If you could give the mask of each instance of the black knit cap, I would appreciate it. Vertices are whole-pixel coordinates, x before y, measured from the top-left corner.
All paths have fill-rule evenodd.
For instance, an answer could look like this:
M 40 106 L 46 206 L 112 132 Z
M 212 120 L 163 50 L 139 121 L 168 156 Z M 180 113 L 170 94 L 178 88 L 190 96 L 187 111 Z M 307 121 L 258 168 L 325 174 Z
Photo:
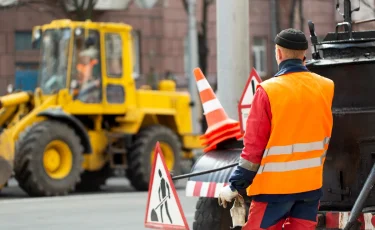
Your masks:
M 305 35 L 302 31 L 290 28 L 282 31 L 278 34 L 277 35 L 275 39 L 275 43 L 280 46 L 288 49 L 297 50 L 307 50 L 308 48 L 308 42 L 305 36 Z

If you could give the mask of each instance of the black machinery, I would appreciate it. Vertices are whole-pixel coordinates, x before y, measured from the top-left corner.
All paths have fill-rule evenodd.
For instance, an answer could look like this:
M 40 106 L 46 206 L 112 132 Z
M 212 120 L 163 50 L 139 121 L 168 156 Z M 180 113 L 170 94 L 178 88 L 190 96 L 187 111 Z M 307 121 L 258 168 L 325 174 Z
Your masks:
M 313 23 L 309 20 L 309 27 L 311 35 L 311 42 L 314 47 L 313 60 L 307 63 L 308 69 L 316 73 L 333 80 L 335 84 L 335 89 L 332 109 L 334 121 L 332 136 L 327 154 L 327 158 L 324 167 L 324 194 L 321 205 L 321 209 L 347 211 L 351 210 L 368 176 L 375 161 L 375 79 L 373 75 L 375 71 L 375 31 L 364 31 L 356 32 L 352 30 L 351 9 L 350 0 L 345 0 L 344 17 L 345 21 L 337 24 L 335 32 L 330 33 L 318 44 Z M 368 208 L 375 206 L 375 196 L 370 193 L 364 205 Z M 341 32 L 337 30 L 342 26 L 346 29 Z

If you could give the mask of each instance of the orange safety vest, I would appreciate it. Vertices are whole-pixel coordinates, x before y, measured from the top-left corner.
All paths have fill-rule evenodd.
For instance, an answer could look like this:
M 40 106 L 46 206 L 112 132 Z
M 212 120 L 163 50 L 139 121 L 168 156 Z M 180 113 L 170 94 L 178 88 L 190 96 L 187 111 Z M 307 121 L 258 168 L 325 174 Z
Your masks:
M 272 114 L 270 138 L 267 145 L 259 168 L 252 184 L 246 189 L 249 196 L 261 194 L 291 194 L 315 190 L 322 187 L 323 173 L 323 166 L 332 130 L 333 120 L 331 108 L 334 92 L 334 84 L 331 80 L 310 72 L 296 72 L 274 77 L 265 81 L 260 84 L 268 95 Z
M 84 64 L 80 63 L 76 65 L 77 70 L 82 73 L 83 76 L 82 83 L 88 81 L 91 76 L 92 78 L 92 70 L 95 65 L 98 64 L 98 60 L 94 59 L 95 60 L 91 60 L 88 64 Z

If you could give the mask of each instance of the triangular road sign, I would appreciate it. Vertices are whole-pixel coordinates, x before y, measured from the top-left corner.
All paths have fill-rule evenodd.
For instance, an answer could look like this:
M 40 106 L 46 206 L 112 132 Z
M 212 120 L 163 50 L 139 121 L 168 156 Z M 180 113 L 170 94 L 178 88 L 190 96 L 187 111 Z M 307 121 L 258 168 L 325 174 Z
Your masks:
M 254 95 L 256 91 L 257 85 L 259 85 L 262 81 L 255 69 L 253 67 L 247 82 L 246 83 L 245 87 L 240 99 L 238 107 L 239 118 L 242 132 L 244 132 L 245 131 L 247 118 L 249 114 L 251 106 L 252 100 L 253 102 Z
M 151 173 L 145 219 L 145 228 L 162 229 L 174 229 L 189 230 L 188 224 L 182 209 L 180 201 L 165 162 L 159 143 L 158 141 L 155 148 L 155 155 Z

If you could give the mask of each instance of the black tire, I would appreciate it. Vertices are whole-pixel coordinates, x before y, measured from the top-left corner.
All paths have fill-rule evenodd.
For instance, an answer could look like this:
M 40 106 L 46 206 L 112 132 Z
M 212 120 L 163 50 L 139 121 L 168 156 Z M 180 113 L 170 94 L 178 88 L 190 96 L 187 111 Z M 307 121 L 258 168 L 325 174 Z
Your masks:
M 210 198 L 200 197 L 197 202 L 193 225 L 193 230 L 205 230 L 209 229 L 222 230 L 227 230 L 231 229 L 232 225 L 232 221 L 230 213 L 230 208 L 233 203 L 229 203 L 226 209 L 218 205 L 218 199 Z
M 155 147 L 157 141 L 166 143 L 173 149 L 175 162 L 174 162 L 173 175 L 179 175 L 181 172 L 181 153 L 182 149 L 181 144 L 179 138 L 173 131 L 166 127 L 158 125 L 152 125 L 154 126 L 147 127 L 143 129 L 137 134 L 128 154 L 128 165 L 127 176 L 131 183 L 134 188 L 139 191 L 147 191 L 149 186 L 150 174 L 151 169 L 150 154 Z
M 47 120 L 37 123 L 26 129 L 20 136 L 16 145 L 15 162 L 14 169 L 16 178 L 20 187 L 30 196 L 57 196 L 66 195 L 70 192 L 74 191 L 75 186 L 80 180 L 80 175 L 82 171 L 83 151 L 80 140 L 72 128 L 65 124 L 58 121 Z M 68 175 L 60 179 L 54 179 L 49 176 L 45 170 L 43 163 L 44 148 L 53 140 L 59 140 L 68 145 L 72 154 L 72 168 Z
M 193 225 L 193 230 L 204 230 L 208 229 L 227 230 L 232 229 L 232 220 L 230 212 L 231 207 L 233 206 L 233 202 L 227 204 L 227 208 L 224 208 L 218 205 L 218 198 L 212 198 L 200 197 L 197 202 Z M 246 206 L 246 217 L 245 219 L 247 222 L 248 212 L 250 205 L 249 203 L 245 202 Z M 233 229 L 240 228 L 237 227 Z
M 76 189 L 74 190 L 81 192 L 91 192 L 100 191 L 101 189 L 100 187 L 105 184 L 106 180 L 111 176 L 111 172 L 110 168 L 108 164 L 106 164 L 103 168 L 97 171 L 84 171 L 81 175 L 81 181 L 76 185 Z

